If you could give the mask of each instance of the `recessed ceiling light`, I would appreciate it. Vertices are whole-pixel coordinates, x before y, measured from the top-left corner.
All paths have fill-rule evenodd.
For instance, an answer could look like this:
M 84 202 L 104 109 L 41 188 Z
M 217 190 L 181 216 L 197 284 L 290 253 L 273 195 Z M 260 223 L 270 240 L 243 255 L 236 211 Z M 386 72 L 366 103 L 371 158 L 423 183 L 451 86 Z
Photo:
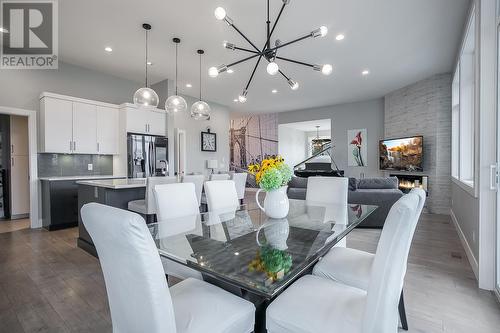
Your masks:
M 147 65 L 151 65 L 150 66 L 154 64 L 150 61 L 149 62 L 148 60 Z
M 362 75 L 365 76 L 370 74 L 370 71 L 366 69 L 367 70 L 364 70 L 362 71 Z
M 346 36 L 342 34 L 338 34 L 336 37 L 336 40 L 339 41 L 343 40 L 345 37 Z
M 279 90 L 273 89 L 271 92 L 274 94 L 276 94 L 278 91 Z
M 2 27 L 0 27 L 0 33 L 8 33 L 8 30 Z
M 110 47 L 105 47 L 104 51 L 105 50 L 107 52 L 111 52 L 114 50 Z
M 233 99 L 233 102 L 238 102 L 240 100 L 236 99 Z
M 188 83 L 186 85 L 187 88 L 192 88 L 192 84 Z

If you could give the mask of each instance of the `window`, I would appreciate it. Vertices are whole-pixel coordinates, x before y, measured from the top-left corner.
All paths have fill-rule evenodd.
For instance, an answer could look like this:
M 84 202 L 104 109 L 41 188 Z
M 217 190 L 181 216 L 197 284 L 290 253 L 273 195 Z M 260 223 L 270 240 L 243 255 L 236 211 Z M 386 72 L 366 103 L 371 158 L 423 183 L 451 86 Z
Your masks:
M 474 187 L 474 140 L 475 86 L 476 61 L 475 36 L 475 14 L 473 9 L 458 62 L 452 85 L 452 176 L 464 184 L 470 187 Z

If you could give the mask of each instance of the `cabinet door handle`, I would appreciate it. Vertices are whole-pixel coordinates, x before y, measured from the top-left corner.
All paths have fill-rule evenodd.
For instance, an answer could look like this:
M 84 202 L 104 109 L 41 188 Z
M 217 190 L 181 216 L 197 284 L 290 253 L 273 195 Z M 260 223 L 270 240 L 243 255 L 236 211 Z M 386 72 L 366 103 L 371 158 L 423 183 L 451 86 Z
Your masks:
M 99 142 L 97 144 L 97 152 L 99 152 L 100 151 Z
M 73 141 L 73 150 L 76 151 L 76 141 Z
M 12 164 L 13 167 L 15 163 L 14 161 L 14 158 L 11 158 Z
M 15 145 L 11 144 L 11 154 L 14 154 L 14 146 Z
M 70 143 L 70 149 L 68 150 L 72 151 L 72 141 L 68 142 Z

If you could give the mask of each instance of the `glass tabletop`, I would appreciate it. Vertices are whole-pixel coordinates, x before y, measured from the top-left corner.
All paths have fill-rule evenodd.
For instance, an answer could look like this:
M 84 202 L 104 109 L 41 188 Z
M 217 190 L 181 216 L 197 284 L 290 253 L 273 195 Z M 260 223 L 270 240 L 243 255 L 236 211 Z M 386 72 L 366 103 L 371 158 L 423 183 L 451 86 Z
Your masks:
M 344 205 L 334 205 L 322 203 L 313 203 L 300 200 L 290 200 L 290 208 L 288 216 L 283 219 L 269 219 L 259 208 L 251 208 L 244 205 L 236 208 L 169 219 L 148 225 L 159 251 L 160 255 L 194 269 L 217 280 L 246 290 L 262 296 L 271 298 L 313 264 L 377 208 L 376 206 L 354 204 Z

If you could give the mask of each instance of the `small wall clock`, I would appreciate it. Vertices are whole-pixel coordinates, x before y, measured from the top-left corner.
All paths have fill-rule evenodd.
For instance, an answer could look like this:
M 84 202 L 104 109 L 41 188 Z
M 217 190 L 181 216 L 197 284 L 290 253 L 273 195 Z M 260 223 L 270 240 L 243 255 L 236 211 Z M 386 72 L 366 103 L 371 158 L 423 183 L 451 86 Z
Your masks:
M 207 132 L 201 132 L 201 150 L 204 151 L 212 152 L 216 152 L 216 143 L 217 145 L 216 138 L 216 133 L 211 133 L 208 129 Z

